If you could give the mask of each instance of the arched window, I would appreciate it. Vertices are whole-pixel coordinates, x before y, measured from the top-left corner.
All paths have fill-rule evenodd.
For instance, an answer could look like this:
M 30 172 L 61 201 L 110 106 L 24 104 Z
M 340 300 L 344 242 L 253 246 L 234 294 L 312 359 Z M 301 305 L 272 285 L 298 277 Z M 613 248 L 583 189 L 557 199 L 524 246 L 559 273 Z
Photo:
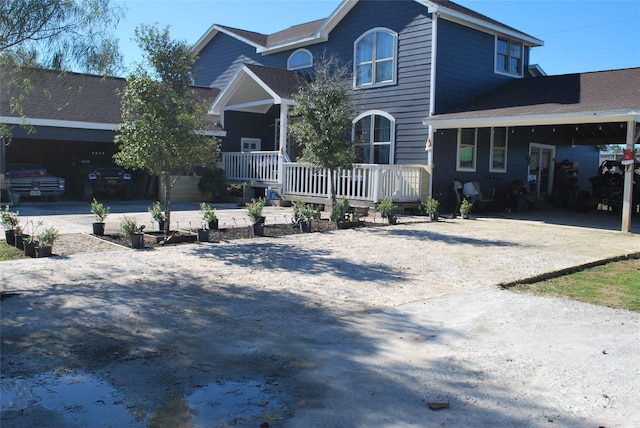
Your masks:
M 313 56 L 309 50 L 303 49 L 299 49 L 290 55 L 287 65 L 288 70 L 294 70 L 306 68 L 309 68 L 313 66 Z
M 384 28 L 376 28 L 364 34 L 355 42 L 354 53 L 354 66 L 355 86 L 360 87 L 373 86 L 385 84 L 392 84 L 396 82 L 397 33 Z
M 390 115 L 381 111 L 371 111 L 358 116 L 354 121 L 353 135 L 354 141 L 356 163 L 379 164 L 394 164 L 393 151 L 395 136 L 395 119 Z

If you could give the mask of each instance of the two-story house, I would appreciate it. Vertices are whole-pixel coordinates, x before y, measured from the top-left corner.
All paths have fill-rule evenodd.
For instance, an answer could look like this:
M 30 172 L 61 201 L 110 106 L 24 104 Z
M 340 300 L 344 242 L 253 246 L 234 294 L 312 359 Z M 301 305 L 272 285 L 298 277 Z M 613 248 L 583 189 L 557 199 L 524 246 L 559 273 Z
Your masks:
M 192 47 L 199 57 L 194 66 L 195 86 L 208 88 L 212 100 L 210 110 L 222 127 L 214 133 L 222 138 L 224 167 L 230 181 L 245 182 L 287 198 L 303 197 L 314 201 L 327 201 L 329 174 L 296 161 L 300 150 L 288 132 L 292 96 L 302 85 L 323 54 L 336 55 L 352 68 L 350 90 L 357 113 L 352 119 L 357 165 L 335 177 L 340 197 L 345 196 L 355 203 L 371 206 L 383 198 L 415 203 L 431 195 L 441 199 L 443 211 L 453 212 L 456 203 L 452 182 L 476 181 L 486 197 L 495 188 L 495 199 L 501 202 L 514 182 L 521 182 L 529 200 L 550 200 L 564 207 L 574 202 L 577 193 L 557 184 L 570 174 L 574 190 L 591 191 L 588 179 L 598 171 L 598 148 L 608 144 L 624 144 L 631 149 L 638 140 L 640 109 L 640 68 L 547 77 L 541 69 L 530 64 L 530 49 L 543 46 L 539 39 L 447 0 L 343 0 L 329 17 L 267 35 L 214 24 Z M 67 164 L 85 151 L 114 153 L 113 139 L 119 120 L 119 101 L 113 91 L 125 81 L 70 74 L 66 80 L 83 80 L 82 91 L 57 91 L 69 83 L 46 82 L 53 96 L 37 98 L 24 111 L 38 132 L 29 134 L 17 128 L 6 155 L 9 162 L 36 155 L 41 163 L 54 159 Z M 0 122 L 21 123 L 2 98 L 0 102 Z M 629 191 L 623 218 L 633 210 Z M 625 175 L 626 188 L 632 187 L 632 171 Z M 43 165 L 54 171 L 67 169 L 53 165 Z
M 395 0 L 391 1 L 343 0 L 328 18 L 295 26 L 269 35 L 214 24 L 193 47 L 200 57 L 194 67 L 196 85 L 222 88 L 209 112 L 217 116 L 228 135 L 222 140 L 228 177 L 277 188 L 285 197 L 322 195 L 327 186 L 318 186 L 314 173 L 286 163 L 283 169 L 259 167 L 277 164 L 277 151 L 294 161 L 298 152 L 287 132 L 291 94 L 300 87 L 302 78 L 325 53 L 334 54 L 352 66 L 352 98 L 358 114 L 352 120 L 358 166 L 340 178 L 360 185 L 340 186 L 345 197 L 371 204 L 387 196 L 399 201 L 415 201 L 434 194 L 453 210 L 452 181 L 477 181 L 485 193 L 497 188 L 496 199 L 505 194 L 514 181 L 520 181 L 531 199 L 539 200 L 553 195 L 556 164 L 570 165 L 576 186 L 590 191 L 588 179 L 598 168 L 598 145 L 627 142 L 627 129 L 636 129 L 639 100 L 637 95 L 638 69 L 565 76 L 546 76 L 538 67 L 529 65 L 530 50 L 544 44 L 538 39 L 450 1 Z M 575 194 L 556 193 L 556 198 L 575 198 Z M 612 102 L 619 103 L 612 109 L 606 106 Z

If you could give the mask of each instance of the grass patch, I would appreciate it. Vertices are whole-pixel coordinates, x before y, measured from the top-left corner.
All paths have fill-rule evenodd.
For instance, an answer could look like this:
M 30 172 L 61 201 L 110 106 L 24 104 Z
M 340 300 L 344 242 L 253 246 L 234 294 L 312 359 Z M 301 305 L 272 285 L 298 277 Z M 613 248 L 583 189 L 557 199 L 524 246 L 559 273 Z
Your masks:
M 5 240 L 0 241 L 0 261 L 5 261 L 21 259 L 25 258 L 24 251 L 16 248 L 15 246 L 7 245 Z
M 560 297 L 583 302 L 619 309 L 624 309 L 640 313 L 640 259 L 630 259 L 608 263 L 604 265 L 585 269 L 581 271 L 559 277 L 532 283 L 523 283 L 508 287 L 511 291 L 542 296 Z

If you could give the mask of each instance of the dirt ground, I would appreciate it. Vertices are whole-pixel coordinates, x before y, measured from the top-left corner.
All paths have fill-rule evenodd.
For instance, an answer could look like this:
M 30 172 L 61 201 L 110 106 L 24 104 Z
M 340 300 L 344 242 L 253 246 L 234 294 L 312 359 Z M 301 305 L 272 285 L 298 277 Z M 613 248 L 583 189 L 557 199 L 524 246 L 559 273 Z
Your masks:
M 496 285 L 640 251 L 639 235 L 507 219 L 452 220 L 392 226 L 136 250 L 100 243 L 96 251 L 1 263 L 2 304 L 2 427 L 46 426 L 255 427 L 456 426 L 592 426 L 623 427 L 640 426 L 640 314 L 557 299 L 512 294 Z M 90 246 L 95 238 L 83 234 Z

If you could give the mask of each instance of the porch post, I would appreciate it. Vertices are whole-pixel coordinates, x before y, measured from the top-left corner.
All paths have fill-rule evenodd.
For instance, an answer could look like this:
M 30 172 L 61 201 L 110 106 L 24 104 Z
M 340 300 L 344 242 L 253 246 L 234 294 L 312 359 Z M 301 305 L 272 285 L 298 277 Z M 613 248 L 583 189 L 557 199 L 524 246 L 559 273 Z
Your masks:
M 288 105 L 284 102 L 280 104 L 280 121 L 279 144 L 279 153 L 286 154 L 286 139 L 288 131 Z
M 425 149 L 427 153 L 427 171 L 429 175 L 429 183 L 427 191 L 428 193 L 428 197 L 431 198 L 433 197 L 433 146 L 434 130 L 432 125 L 429 125 L 428 136 L 425 146 Z
M 623 194 L 622 219 L 622 224 L 621 231 L 627 233 L 631 232 L 632 197 L 634 166 L 634 162 L 630 165 L 625 166 Z M 626 149 L 634 153 L 635 131 L 635 120 L 627 121 Z

